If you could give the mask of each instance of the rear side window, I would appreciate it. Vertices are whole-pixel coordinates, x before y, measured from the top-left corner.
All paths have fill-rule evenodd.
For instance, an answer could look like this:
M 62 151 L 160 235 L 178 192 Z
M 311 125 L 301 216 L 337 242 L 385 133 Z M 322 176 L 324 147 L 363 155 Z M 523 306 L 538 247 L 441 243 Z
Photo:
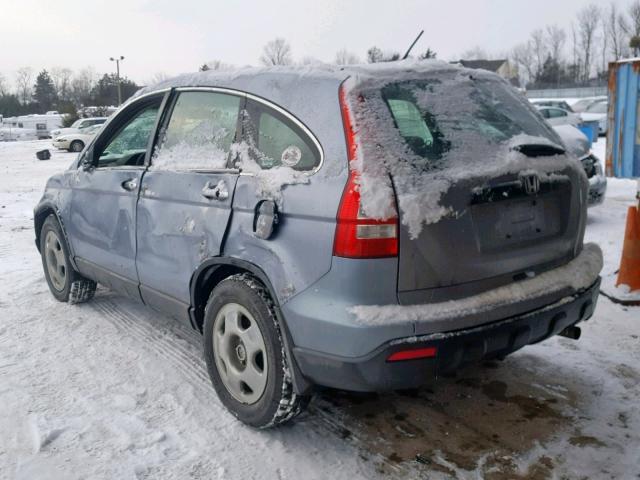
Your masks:
M 239 111 L 243 101 L 242 97 L 223 93 L 200 91 L 180 92 L 173 109 L 169 121 L 160 137 L 159 143 L 152 161 L 153 168 L 175 170 L 208 170 L 226 168 L 231 146 L 235 142 Z
M 243 139 L 249 144 L 249 153 L 254 161 L 263 169 L 268 169 L 281 166 L 290 168 L 300 171 L 309 171 L 315 169 L 320 163 L 320 153 L 318 147 L 297 121 L 278 111 L 256 101 L 248 100 L 243 120 Z

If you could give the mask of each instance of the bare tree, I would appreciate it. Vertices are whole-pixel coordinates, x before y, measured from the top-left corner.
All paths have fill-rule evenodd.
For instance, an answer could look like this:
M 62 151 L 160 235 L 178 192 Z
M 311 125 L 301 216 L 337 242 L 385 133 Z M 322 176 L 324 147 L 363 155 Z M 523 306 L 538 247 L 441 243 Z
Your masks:
M 259 60 L 266 66 L 281 65 L 288 65 L 292 63 L 292 58 L 290 45 L 288 43 L 285 39 L 279 37 L 268 42 L 263 48 L 263 53 Z
M 605 34 L 608 39 L 608 43 L 609 51 L 614 60 L 618 60 L 626 55 L 628 51 L 628 37 L 629 25 L 624 15 L 618 11 L 617 6 L 614 2 L 611 1 L 607 15 L 605 18 Z
M 312 56 L 307 55 L 302 58 L 300 62 L 301 65 L 306 65 L 304 66 L 313 65 L 319 65 L 324 63 L 320 60 Z
M 343 65 L 356 64 L 361 63 L 359 57 L 353 53 L 345 49 L 340 49 L 336 54 L 335 60 L 335 64 L 339 65 Z
M 155 85 L 160 83 L 168 79 L 169 77 L 170 76 L 163 72 L 156 72 L 153 76 L 146 81 L 147 86 L 148 85 Z
M 530 41 L 531 47 L 533 51 L 535 62 L 535 70 L 537 75 L 542 69 L 548 52 L 547 44 L 544 31 L 541 29 L 537 29 L 532 32 L 530 37 Z
M 595 46 L 597 30 L 600 23 L 600 10 L 598 6 L 594 4 L 589 4 L 578 12 L 577 21 L 578 38 L 581 51 L 582 51 L 582 63 L 583 69 L 582 76 L 584 81 L 588 81 L 591 75 Z
M 546 36 L 547 48 L 553 60 L 559 63 L 561 61 L 566 40 L 566 32 L 560 27 L 556 25 L 550 25 L 546 27 Z
M 20 98 L 22 103 L 24 104 L 28 103 L 31 97 L 32 82 L 33 70 L 29 67 L 23 67 L 18 69 L 16 73 L 16 82 L 18 90 L 18 95 Z
M 90 99 L 92 91 L 96 84 L 97 80 L 97 76 L 95 70 L 91 67 L 86 67 L 78 72 L 71 81 L 70 90 L 70 99 L 78 106 L 80 106 L 91 100 Z
M 70 86 L 71 80 L 73 73 L 69 68 L 57 67 L 53 67 L 50 72 L 50 76 L 53 83 L 54 87 L 57 97 L 61 100 L 68 100 L 70 95 Z
M 626 33 L 630 36 L 640 36 L 640 0 L 634 0 L 628 7 L 627 13 L 629 17 L 629 21 L 626 26 Z
M 4 96 L 8 94 L 9 92 L 7 84 L 6 79 L 3 74 L 0 73 L 0 96 Z
M 486 51 L 479 46 L 476 46 L 463 52 L 461 56 L 461 60 L 484 60 L 489 59 L 490 55 Z
M 525 42 L 515 46 L 512 50 L 510 56 L 512 61 L 518 68 L 521 84 L 524 85 L 535 79 L 536 75 L 535 61 L 533 49 L 530 42 Z
M 228 64 L 220 60 L 212 60 L 207 62 L 201 67 L 202 71 L 215 70 L 229 70 L 234 68 L 232 64 Z M 202 67 L 206 66 L 206 69 Z

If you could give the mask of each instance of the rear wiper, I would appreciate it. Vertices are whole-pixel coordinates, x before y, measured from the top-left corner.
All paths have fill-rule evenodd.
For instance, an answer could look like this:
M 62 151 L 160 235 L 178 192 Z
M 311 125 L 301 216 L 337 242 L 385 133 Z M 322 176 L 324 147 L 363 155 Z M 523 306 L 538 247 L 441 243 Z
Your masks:
M 551 156 L 557 155 L 561 155 L 566 153 L 565 149 L 561 148 L 561 147 L 549 144 L 523 144 L 514 146 L 511 149 L 519 152 L 526 156 L 530 157 Z

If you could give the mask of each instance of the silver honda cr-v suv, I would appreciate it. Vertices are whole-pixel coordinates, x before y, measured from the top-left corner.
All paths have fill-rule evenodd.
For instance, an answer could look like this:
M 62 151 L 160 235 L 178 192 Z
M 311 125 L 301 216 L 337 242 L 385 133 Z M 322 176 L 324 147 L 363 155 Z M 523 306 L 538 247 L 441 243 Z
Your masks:
M 141 91 L 118 111 L 68 170 L 51 178 L 35 211 L 35 237 L 51 292 L 60 301 L 80 302 L 92 298 L 98 283 L 136 299 L 202 332 L 205 356 L 212 382 L 223 403 L 243 422 L 264 428 L 290 419 L 301 410 L 316 385 L 359 391 L 415 388 L 470 361 L 502 357 L 522 347 L 559 333 L 576 339 L 581 331 L 575 324 L 591 317 L 596 303 L 602 257 L 597 245 L 583 245 L 588 183 L 579 161 L 564 150 L 557 135 L 519 93 L 496 75 L 436 62 L 398 62 L 372 67 L 243 70 L 182 76 Z

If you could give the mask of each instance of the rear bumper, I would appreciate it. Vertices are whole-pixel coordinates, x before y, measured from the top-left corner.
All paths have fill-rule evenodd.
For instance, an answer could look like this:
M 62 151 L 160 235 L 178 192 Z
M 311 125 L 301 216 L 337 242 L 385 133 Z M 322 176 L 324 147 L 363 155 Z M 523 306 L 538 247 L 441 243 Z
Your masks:
M 539 342 L 557 334 L 567 327 L 590 318 L 595 308 L 599 292 L 600 278 L 590 287 L 545 307 L 520 315 L 470 328 L 397 339 L 384 344 L 369 354 L 355 358 L 340 357 L 294 346 L 294 355 L 302 374 L 311 382 L 320 385 L 354 391 L 378 391 L 413 388 L 426 384 L 443 374 L 452 373 L 463 364 L 494 358 L 501 358 L 527 345 Z M 437 355 L 433 358 L 395 362 L 386 362 L 389 355 L 400 350 L 436 347 Z

